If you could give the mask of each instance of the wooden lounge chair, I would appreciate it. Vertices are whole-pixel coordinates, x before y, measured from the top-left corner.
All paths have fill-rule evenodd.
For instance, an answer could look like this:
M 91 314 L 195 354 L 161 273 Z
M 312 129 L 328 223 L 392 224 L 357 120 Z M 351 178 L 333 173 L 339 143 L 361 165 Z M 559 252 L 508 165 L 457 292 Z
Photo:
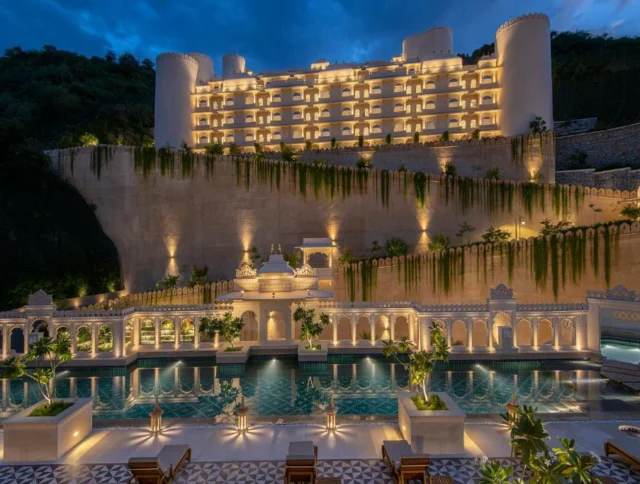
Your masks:
M 290 442 L 288 454 L 285 463 L 285 476 L 284 480 L 285 484 L 302 483 L 308 483 L 315 484 L 317 479 L 317 446 L 310 441 L 301 441 L 299 442 Z
M 615 439 L 605 442 L 604 447 L 605 455 L 616 454 L 620 456 L 622 460 L 640 467 L 640 439 L 630 438 L 626 439 Z
M 382 450 L 383 461 L 391 468 L 394 481 L 398 484 L 404 484 L 412 480 L 418 480 L 425 484 L 453 484 L 452 478 L 448 476 L 429 476 L 428 470 L 431 459 L 428 454 L 420 454 L 414 453 L 409 443 L 405 440 L 400 440 L 396 441 L 383 441 Z
M 160 484 L 169 483 L 184 464 L 191 461 L 191 450 L 189 446 L 185 445 L 168 445 L 163 447 L 157 457 L 134 457 L 129 459 L 128 466 L 132 476 L 129 480 L 128 483 L 151 484 Z

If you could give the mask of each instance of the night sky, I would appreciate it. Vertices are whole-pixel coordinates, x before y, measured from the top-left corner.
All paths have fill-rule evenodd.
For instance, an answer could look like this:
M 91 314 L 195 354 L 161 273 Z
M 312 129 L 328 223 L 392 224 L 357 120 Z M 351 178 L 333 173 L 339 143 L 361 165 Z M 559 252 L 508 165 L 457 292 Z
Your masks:
M 95 0 L 0 0 L 0 50 L 15 46 L 39 48 L 46 44 L 88 55 L 104 55 L 108 49 L 119 54 L 128 51 L 140 58 L 148 57 L 154 61 L 157 54 L 166 51 L 201 52 L 214 57 L 217 73 L 221 72 L 221 56 L 233 52 L 246 56 L 248 68 L 255 71 L 308 66 L 314 59 L 325 58 L 331 62 L 388 59 L 401 53 L 401 42 L 404 37 L 438 25 L 448 25 L 454 29 L 454 51 L 469 53 L 484 43 L 493 42 L 495 30 L 506 20 L 527 12 L 543 12 L 550 15 L 552 30 L 587 30 L 598 34 L 607 33 L 613 36 L 640 35 L 640 0 L 279 0 Z

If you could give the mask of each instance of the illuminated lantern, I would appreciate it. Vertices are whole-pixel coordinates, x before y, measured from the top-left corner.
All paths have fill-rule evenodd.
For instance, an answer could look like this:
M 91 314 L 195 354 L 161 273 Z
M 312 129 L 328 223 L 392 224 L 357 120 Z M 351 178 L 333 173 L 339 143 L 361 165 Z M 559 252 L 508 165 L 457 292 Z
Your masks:
M 330 397 L 329 403 L 327 407 L 325 412 L 326 416 L 326 431 L 335 431 L 337 427 L 337 409 L 334 404 L 333 394 Z
M 161 432 L 162 416 L 164 412 L 159 405 L 157 396 L 156 395 L 155 403 L 154 407 L 149 415 L 151 419 L 150 429 L 152 434 L 156 434 Z
M 248 430 L 248 413 L 249 409 L 245 404 L 245 399 L 242 395 L 241 405 L 237 411 L 237 429 L 239 433 L 244 432 Z

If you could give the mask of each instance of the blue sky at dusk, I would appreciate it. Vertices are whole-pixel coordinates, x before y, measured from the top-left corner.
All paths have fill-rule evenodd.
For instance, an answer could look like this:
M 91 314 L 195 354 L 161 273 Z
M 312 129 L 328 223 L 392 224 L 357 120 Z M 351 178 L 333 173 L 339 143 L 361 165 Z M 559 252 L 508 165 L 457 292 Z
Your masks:
M 319 57 L 332 61 L 360 61 L 389 58 L 400 53 L 402 38 L 440 24 L 453 27 L 455 52 L 469 52 L 484 43 L 492 42 L 496 28 L 510 18 L 527 12 L 544 12 L 550 16 L 553 31 L 582 29 L 615 36 L 640 35 L 640 0 L 280 0 L 35 0 L 0 0 L 0 50 L 19 45 L 25 48 L 38 48 L 46 44 L 88 55 L 103 55 L 108 49 L 119 53 L 130 51 L 138 57 L 152 58 L 163 51 L 202 52 L 213 57 L 219 73 L 222 54 L 233 52 L 246 56 L 248 68 L 254 70 L 307 66 Z

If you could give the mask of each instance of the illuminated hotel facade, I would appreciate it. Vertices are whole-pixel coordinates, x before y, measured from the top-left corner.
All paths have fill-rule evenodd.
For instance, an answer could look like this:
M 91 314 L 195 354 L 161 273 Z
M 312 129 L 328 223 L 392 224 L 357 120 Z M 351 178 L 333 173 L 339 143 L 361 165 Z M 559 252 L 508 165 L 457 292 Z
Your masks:
M 247 70 L 245 59 L 237 54 L 224 55 L 222 76 L 215 76 L 212 59 L 202 54 L 161 54 L 157 60 L 156 97 L 156 146 L 178 147 L 184 142 L 200 150 L 213 142 L 227 145 L 234 143 L 244 151 L 253 151 L 255 142 L 268 150 L 278 150 L 282 143 L 301 149 L 310 141 L 316 148 L 330 148 L 334 139 L 341 147 L 357 145 L 359 137 L 363 136 L 365 144 L 381 144 L 389 134 L 393 143 L 408 143 L 418 132 L 420 141 L 437 141 L 446 130 L 452 139 L 468 139 L 478 129 L 481 137 L 510 136 L 528 133 L 528 123 L 537 115 L 552 126 L 552 99 L 549 19 L 543 14 L 530 14 L 510 20 L 496 31 L 496 52 L 472 65 L 465 65 L 462 58 L 453 54 L 453 32 L 447 27 L 437 27 L 406 38 L 402 46 L 402 54 L 389 61 L 332 64 L 325 61 L 314 62 L 310 67 L 257 73 Z

